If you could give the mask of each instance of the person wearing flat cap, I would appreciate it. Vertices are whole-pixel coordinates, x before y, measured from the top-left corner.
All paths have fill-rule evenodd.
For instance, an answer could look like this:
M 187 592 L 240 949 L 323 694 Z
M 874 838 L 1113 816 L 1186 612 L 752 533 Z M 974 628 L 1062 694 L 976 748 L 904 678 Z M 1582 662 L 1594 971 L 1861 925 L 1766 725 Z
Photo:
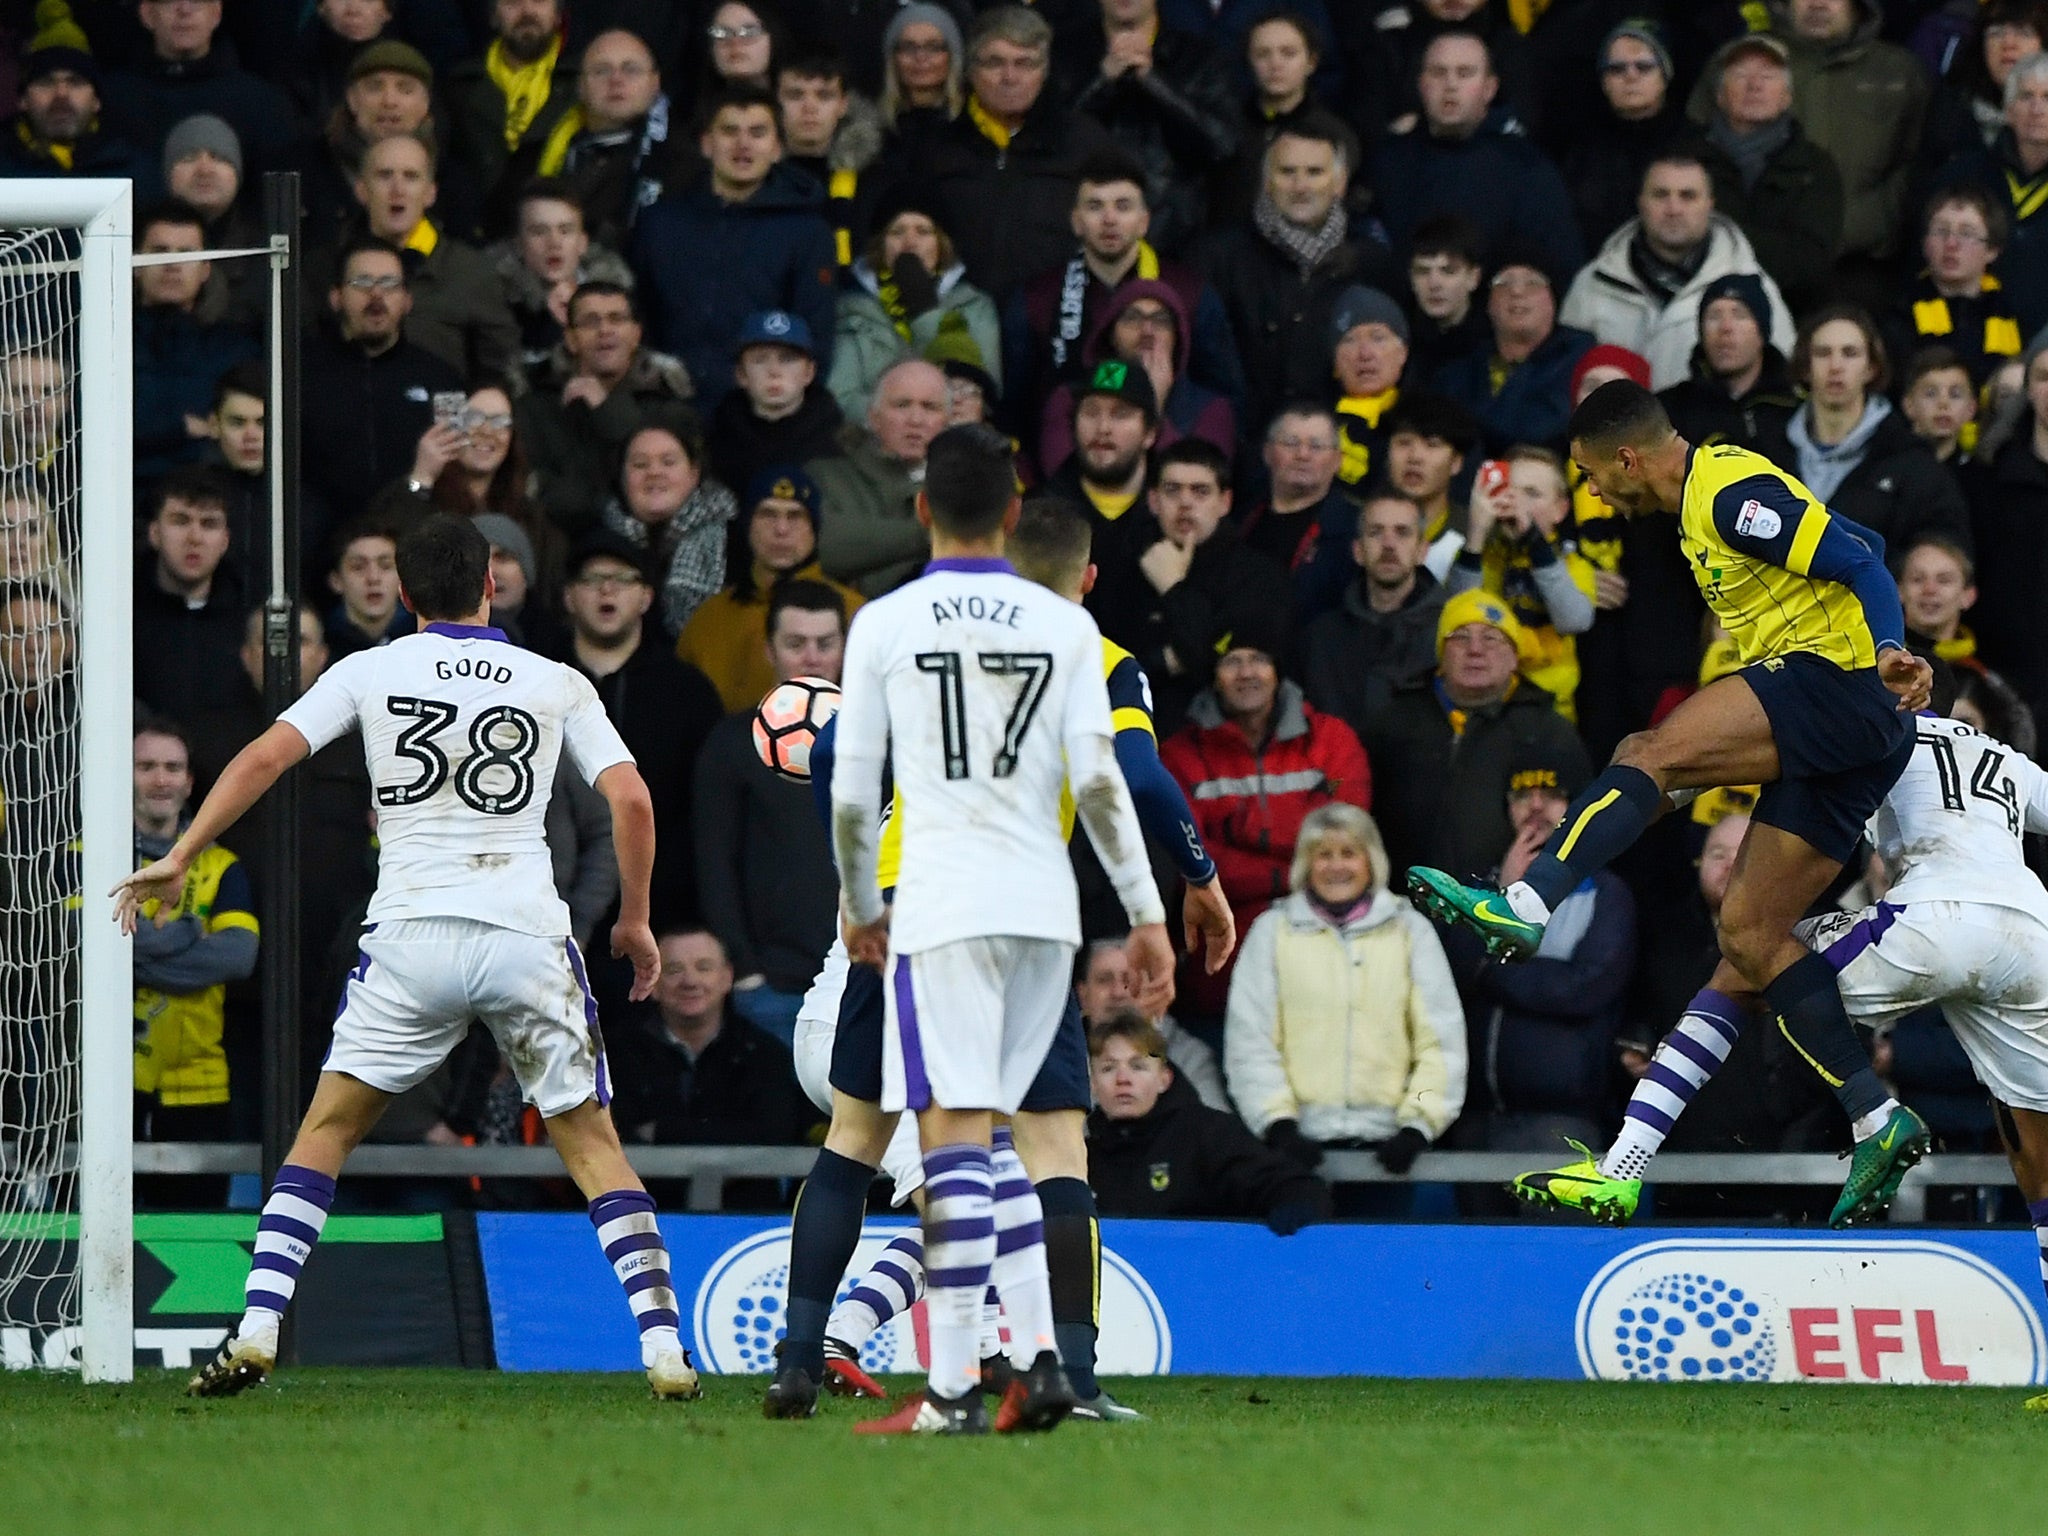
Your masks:
M 150 176 L 131 143 L 103 126 L 100 74 L 85 33 L 71 18 L 68 8 L 59 4 L 33 36 L 19 76 L 19 110 L 0 127 L 0 175 L 11 177 L 130 177 L 147 184 Z
M 1552 697 L 1521 674 L 1529 642 L 1510 607 L 1481 588 L 1449 597 L 1439 614 L 1436 631 L 1436 671 L 1419 682 L 1396 689 L 1388 706 L 1370 724 L 1366 744 L 1381 788 L 1375 809 L 1394 869 L 1431 857 L 1448 861 L 1442 866 L 1478 873 L 1494 868 L 1514 838 L 1505 796 L 1519 761 L 1538 751 L 1567 764 L 1583 779 L 1592 769 L 1575 730 L 1556 710 Z
M 1471 1073 L 1463 1114 L 1446 1144 L 1462 1150 L 1531 1151 L 1554 1149 L 1560 1136 L 1584 1140 L 1599 1133 L 1608 1110 L 1609 1067 L 1637 952 L 1636 906 L 1628 886 L 1608 870 L 1583 882 L 1557 909 L 1571 920 L 1550 930 L 1539 954 L 1521 965 L 1492 964 L 1481 941 L 1465 930 L 1437 929 L 1464 1005 L 1471 1061 L 1487 1063 L 1487 1071 Z M 1515 835 L 1499 861 L 1499 878 L 1518 880 L 1588 780 L 1585 756 L 1534 744 L 1506 758 L 1506 813 Z M 1468 1214 L 1509 1214 L 1513 1202 L 1497 1206 L 1481 1195 L 1463 1205 Z

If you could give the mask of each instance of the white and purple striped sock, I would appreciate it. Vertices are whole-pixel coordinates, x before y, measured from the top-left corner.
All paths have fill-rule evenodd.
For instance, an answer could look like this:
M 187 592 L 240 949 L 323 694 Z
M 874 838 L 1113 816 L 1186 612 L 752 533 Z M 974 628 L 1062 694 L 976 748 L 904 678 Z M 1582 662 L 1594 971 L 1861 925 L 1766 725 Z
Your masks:
M 589 1202 L 588 1212 L 602 1249 L 624 1289 L 640 1333 L 643 1364 L 651 1364 L 658 1349 L 680 1347 L 678 1302 L 672 1285 L 669 1256 L 659 1232 L 653 1198 L 642 1190 L 613 1190 Z
M 1621 1131 L 1600 1162 L 1602 1174 L 1615 1179 L 1640 1179 L 1683 1112 L 1726 1059 L 1742 1029 L 1746 1011 L 1732 997 L 1708 987 L 1695 995 L 1684 1015 L 1659 1046 L 1650 1065 L 1632 1092 Z
M 831 1312 L 825 1335 L 858 1351 L 872 1335 L 899 1313 L 906 1311 L 925 1293 L 924 1242 L 921 1231 L 910 1231 L 893 1238 L 848 1295 Z
M 922 1157 L 926 1174 L 925 1228 L 931 1391 L 955 1399 L 979 1383 L 979 1345 L 981 1310 L 997 1248 L 993 1202 L 993 1179 L 989 1148 L 971 1144 L 957 1144 L 929 1149 Z
M 991 1273 L 1009 1323 L 1011 1360 L 1022 1369 L 1029 1366 L 1041 1352 L 1056 1349 L 1049 1278 L 1044 1241 L 1043 1215 L 1039 1197 L 1014 1147 L 1010 1129 L 1002 1125 L 994 1130 L 991 1157 L 994 1185 L 996 1255 Z
M 243 1338 L 266 1336 L 274 1339 L 283 1315 L 295 1293 L 303 1267 L 323 1229 L 335 1195 L 336 1179 L 303 1166 L 287 1164 L 280 1168 L 259 1219 L 252 1266 L 245 1282 L 245 1313 L 237 1334 Z

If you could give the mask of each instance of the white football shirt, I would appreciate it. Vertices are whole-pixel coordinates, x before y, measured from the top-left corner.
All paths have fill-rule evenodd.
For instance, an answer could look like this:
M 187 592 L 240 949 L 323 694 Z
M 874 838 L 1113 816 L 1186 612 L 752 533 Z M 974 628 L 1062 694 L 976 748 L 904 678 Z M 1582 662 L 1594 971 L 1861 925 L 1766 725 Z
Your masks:
M 2048 774 L 2026 757 L 1958 720 L 1923 716 L 1915 721 L 1917 743 L 1908 767 L 1871 821 L 1872 839 L 1889 867 L 1904 869 L 1884 899 L 1894 903 L 1945 900 L 2016 908 L 2048 916 L 2048 892 L 2024 862 L 2023 833 L 2048 831 Z
M 587 679 L 573 669 L 510 644 L 497 629 L 436 623 L 417 633 L 334 663 L 279 719 L 293 725 L 315 751 L 360 725 L 378 819 L 379 874 L 368 916 L 371 921 L 454 915 L 545 938 L 568 935 L 570 912 L 555 888 L 544 822 L 563 748 L 588 783 L 614 764 L 633 761 Z
M 1077 810 L 1134 924 L 1163 920 L 1132 801 L 1117 766 L 1099 632 L 1086 610 L 1019 576 L 1001 559 L 940 559 L 916 581 L 862 607 L 853 624 L 845 652 L 833 784 L 835 839 L 849 912 L 864 923 L 880 916 L 882 904 L 876 881 L 876 835 L 885 757 L 900 797 L 900 861 L 891 922 L 891 949 L 907 955 L 968 938 L 1011 936 L 1080 943 L 1078 899 L 1063 822 L 1062 794 L 1070 778 Z

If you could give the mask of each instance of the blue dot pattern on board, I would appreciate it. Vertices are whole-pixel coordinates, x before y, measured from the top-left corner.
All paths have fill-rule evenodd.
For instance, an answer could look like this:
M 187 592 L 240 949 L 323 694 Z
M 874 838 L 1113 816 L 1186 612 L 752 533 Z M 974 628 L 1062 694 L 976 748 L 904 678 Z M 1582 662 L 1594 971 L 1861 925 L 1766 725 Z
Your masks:
M 762 1272 L 738 1298 L 728 1322 L 741 1372 L 771 1372 L 775 1367 L 774 1350 L 786 1333 L 784 1302 L 788 1280 L 787 1264 Z M 860 1353 L 863 1367 L 871 1373 L 915 1369 L 914 1361 L 898 1366 L 896 1330 L 884 1327 L 869 1340 Z M 841 1300 L 855 1287 L 852 1280 L 843 1282 L 834 1303 Z
M 1771 1379 L 1777 1356 L 1776 1340 L 1756 1301 L 1723 1280 L 1697 1273 L 1678 1273 L 1655 1278 L 1638 1287 L 1618 1314 L 1614 1331 L 1616 1359 L 1627 1379 L 1660 1381 L 1758 1381 Z

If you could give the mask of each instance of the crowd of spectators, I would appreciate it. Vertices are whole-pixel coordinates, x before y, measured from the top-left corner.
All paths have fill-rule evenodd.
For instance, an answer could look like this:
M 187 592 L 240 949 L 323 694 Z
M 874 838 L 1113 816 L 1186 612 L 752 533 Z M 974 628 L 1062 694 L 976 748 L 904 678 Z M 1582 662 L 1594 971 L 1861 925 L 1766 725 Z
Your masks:
M 743 713 L 778 678 L 832 676 L 859 604 L 916 576 L 928 547 L 913 510 L 928 442 L 949 421 L 989 420 L 1013 435 L 1026 492 L 1070 500 L 1094 531 L 1093 614 L 1151 677 L 1162 757 L 1189 794 L 1244 940 L 1231 970 L 1185 969 L 1174 1019 L 1134 1020 L 1120 1007 L 1117 947 L 1083 865 L 1104 1206 L 1312 1219 L 1329 1201 L 1310 1173 L 1329 1145 L 1371 1147 L 1397 1173 L 1431 1144 L 1530 1151 L 1607 1134 L 1627 1085 L 1704 969 L 1741 792 L 1708 796 L 1561 907 L 1535 962 L 1505 970 L 1413 915 L 1397 895 L 1409 861 L 1511 879 L 1614 743 L 1729 666 L 1664 518 L 1616 518 L 1563 455 L 1573 403 L 1613 377 L 1657 388 L 1686 437 L 1756 448 L 1887 542 L 1918 645 L 1966 672 L 1968 707 L 2024 747 L 2048 687 L 2048 13 L 2044 0 L 937 0 L 49 0 L 3 39 L 0 176 L 132 178 L 137 250 L 197 258 L 137 269 L 134 341 L 138 856 L 259 728 L 269 444 L 264 264 L 197 254 L 262 244 L 261 175 L 296 170 L 304 204 L 301 675 L 405 633 L 394 542 L 429 507 L 472 515 L 489 536 L 507 635 L 588 675 L 655 792 L 663 986 L 641 1009 L 593 955 L 629 1138 L 801 1142 L 817 1119 L 789 1082 L 791 1021 L 834 925 L 834 873 L 806 797 L 754 761 Z M 239 827 L 182 916 L 138 955 L 138 1131 L 156 1137 L 248 1132 L 258 1033 L 248 976 L 264 849 Z M 11 721 L 63 702 L 76 625 L 59 509 L 82 359 L 31 339 L 0 361 L 0 652 Z M 374 819 L 359 754 L 337 743 L 303 775 L 306 1057 L 316 1063 L 375 868 Z M 1834 1130 L 1763 1030 L 1702 1102 L 1692 1146 L 1824 1145 Z M 450 1063 L 392 1135 L 530 1139 L 506 1073 L 488 1058 Z M 603 824 L 563 775 L 551 832 L 580 937 L 599 935 L 615 886 Z M 1881 1047 L 1888 1069 L 1949 1083 L 1938 1018 Z M 51 770 L 7 751 L 0 788 L 14 802 Z M 1945 1130 L 1981 1142 L 1989 1125 L 1959 1106 Z

